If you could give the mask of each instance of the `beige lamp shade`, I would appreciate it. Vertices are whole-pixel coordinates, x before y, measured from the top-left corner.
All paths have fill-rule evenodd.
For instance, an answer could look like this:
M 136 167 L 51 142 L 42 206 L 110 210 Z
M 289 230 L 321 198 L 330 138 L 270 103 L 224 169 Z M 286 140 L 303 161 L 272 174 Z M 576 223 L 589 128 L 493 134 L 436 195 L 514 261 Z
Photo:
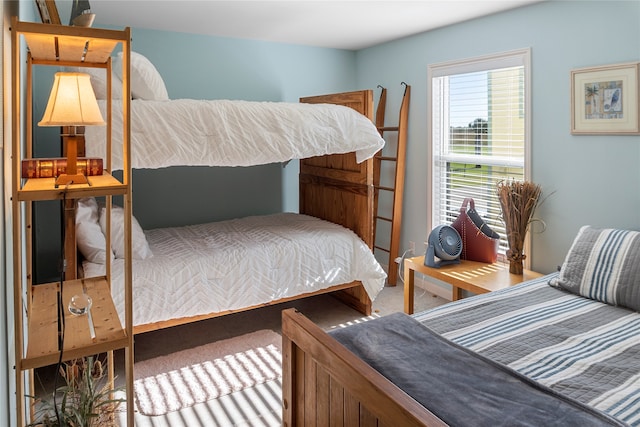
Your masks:
M 90 81 L 90 77 L 87 73 L 59 72 L 54 75 L 54 82 L 44 115 L 38 126 L 78 126 L 105 125 L 92 87 Z

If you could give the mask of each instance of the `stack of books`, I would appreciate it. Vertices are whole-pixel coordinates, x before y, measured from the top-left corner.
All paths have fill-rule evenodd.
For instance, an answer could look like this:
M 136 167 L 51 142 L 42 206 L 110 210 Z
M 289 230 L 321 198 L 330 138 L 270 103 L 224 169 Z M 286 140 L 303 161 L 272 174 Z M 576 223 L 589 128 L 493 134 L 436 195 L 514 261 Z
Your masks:
M 66 168 L 67 158 L 29 158 L 23 160 L 21 169 L 22 173 L 22 178 L 46 178 L 57 177 L 62 174 L 66 174 Z M 81 157 L 77 159 L 77 172 L 86 176 L 95 176 L 103 174 L 103 160 L 99 158 L 91 158 Z

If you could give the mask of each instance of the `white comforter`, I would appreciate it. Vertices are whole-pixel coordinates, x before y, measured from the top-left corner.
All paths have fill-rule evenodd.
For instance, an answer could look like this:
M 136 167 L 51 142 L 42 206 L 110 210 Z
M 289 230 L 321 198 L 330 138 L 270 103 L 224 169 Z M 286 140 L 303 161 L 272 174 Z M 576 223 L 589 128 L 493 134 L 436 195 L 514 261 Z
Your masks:
M 279 162 L 328 154 L 355 152 L 357 161 L 361 162 L 371 157 L 384 146 L 384 141 L 371 121 L 351 108 L 329 104 L 318 104 L 181 99 L 166 101 L 153 101 L 135 100 L 131 102 L 131 126 L 132 168 L 159 168 L 172 166 L 247 166 Z M 114 101 L 113 128 L 113 159 L 112 170 L 122 170 L 122 104 Z M 86 156 L 104 158 L 106 151 L 106 131 L 104 127 L 86 127 Z M 101 100 L 101 109 L 105 111 L 105 103 Z
M 133 317 L 135 326 L 184 317 L 244 308 L 315 291 L 335 285 L 360 280 L 373 301 L 384 285 L 386 274 L 364 242 L 353 232 L 339 225 L 304 215 L 289 213 L 282 213 L 198 225 L 150 230 L 145 233 L 154 256 L 144 260 L 133 260 Z M 116 259 L 112 266 L 112 287 L 115 305 L 124 320 L 123 259 Z M 84 277 L 104 275 L 104 265 L 84 262 Z

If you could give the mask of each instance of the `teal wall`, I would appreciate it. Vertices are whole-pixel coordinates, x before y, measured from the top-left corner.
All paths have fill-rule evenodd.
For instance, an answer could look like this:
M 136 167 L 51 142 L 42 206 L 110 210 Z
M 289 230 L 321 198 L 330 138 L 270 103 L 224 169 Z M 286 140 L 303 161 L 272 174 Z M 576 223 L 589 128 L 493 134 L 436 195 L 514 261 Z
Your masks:
M 427 65 L 524 48 L 532 49 L 532 180 L 540 185 L 548 196 L 535 215 L 546 222 L 547 228 L 542 234 L 533 234 L 531 260 L 533 269 L 543 272 L 552 272 L 562 262 L 579 227 L 586 224 L 605 227 L 640 228 L 640 136 L 575 136 L 570 134 L 570 69 L 640 60 L 640 1 L 548 1 L 387 43 L 357 52 L 357 82 L 359 86 L 374 88 L 379 84 L 388 88 L 387 115 L 388 123 L 397 123 L 389 113 L 398 111 L 401 95 L 400 81 L 404 81 L 412 85 L 407 153 L 407 166 L 402 233 L 402 248 L 408 248 L 408 241 L 414 241 L 418 251 L 423 251 L 428 232 L 426 222 L 429 207 L 426 192 L 427 174 L 431 172 L 427 160 L 427 122 L 429 118 L 427 76 Z
M 133 28 L 132 33 L 132 50 L 142 53 L 152 61 L 165 81 L 170 98 L 215 99 L 238 99 L 260 101 L 278 101 L 297 102 L 299 97 L 337 90 L 351 89 L 355 83 L 355 53 L 343 50 L 310 47 L 258 41 L 139 29 Z

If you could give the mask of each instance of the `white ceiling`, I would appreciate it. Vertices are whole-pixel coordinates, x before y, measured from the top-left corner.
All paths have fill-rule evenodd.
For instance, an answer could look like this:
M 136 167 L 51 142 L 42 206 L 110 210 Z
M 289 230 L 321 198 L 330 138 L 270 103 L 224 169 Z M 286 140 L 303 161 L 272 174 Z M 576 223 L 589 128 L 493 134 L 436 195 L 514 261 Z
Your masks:
M 325 0 L 321 1 L 301 0 L 278 1 L 262 0 L 237 0 L 233 1 L 211 0 L 173 0 L 90 0 L 91 8 L 96 15 L 94 27 L 109 25 L 162 30 L 287 43 L 313 46 L 356 50 L 455 23 L 542 1 L 540 0 L 419 0 L 409 1 Z M 69 18 L 61 17 L 63 23 Z

